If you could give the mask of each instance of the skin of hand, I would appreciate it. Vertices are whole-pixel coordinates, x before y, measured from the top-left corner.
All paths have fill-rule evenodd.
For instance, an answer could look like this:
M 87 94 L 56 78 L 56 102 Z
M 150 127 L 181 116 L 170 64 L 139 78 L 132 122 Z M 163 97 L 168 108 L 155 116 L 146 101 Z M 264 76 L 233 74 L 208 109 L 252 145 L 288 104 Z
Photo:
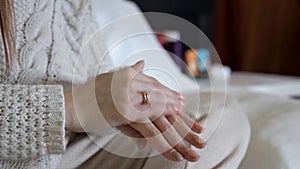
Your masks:
M 117 128 L 126 134 L 133 137 L 145 138 L 148 142 L 166 158 L 173 161 L 181 161 L 183 158 L 189 161 L 198 161 L 199 155 L 184 143 L 183 139 L 198 148 L 204 148 L 205 142 L 195 133 L 201 133 L 202 127 L 186 115 L 180 111 L 183 104 L 183 99 L 181 94 L 169 89 L 157 81 L 157 80 L 142 73 L 145 62 L 141 61 L 132 66 L 126 67 L 113 72 L 106 73 L 99 75 L 93 80 L 72 90 L 65 90 L 66 125 L 66 129 L 75 132 L 88 132 L 92 133 L 101 132 L 113 127 Z M 141 104 L 142 98 L 141 91 L 146 91 L 149 96 L 148 104 Z M 97 105 L 94 109 L 92 105 Z

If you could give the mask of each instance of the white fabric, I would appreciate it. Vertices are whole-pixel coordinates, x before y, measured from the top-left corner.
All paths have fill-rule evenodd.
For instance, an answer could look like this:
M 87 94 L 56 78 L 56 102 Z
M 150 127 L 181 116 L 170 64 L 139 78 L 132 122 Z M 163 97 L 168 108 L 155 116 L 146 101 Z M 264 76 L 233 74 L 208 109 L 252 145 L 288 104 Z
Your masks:
M 271 94 L 279 96 L 288 98 L 289 97 L 296 96 L 300 96 L 300 81 L 299 79 L 296 81 L 284 81 L 284 82 L 268 84 L 256 85 L 248 87 L 251 91 L 262 92 L 262 93 Z
M 105 3 L 101 0 L 97 0 L 94 5 L 97 10 L 95 10 L 95 16 L 98 24 L 102 32 L 106 45 L 109 50 L 114 67 L 130 65 L 139 60 L 145 60 L 145 69 L 144 73 L 153 76 L 166 86 L 178 91 L 191 91 L 199 89 L 197 83 L 183 74 L 177 67 L 175 63 L 165 50 L 164 51 L 153 34 L 153 30 L 152 30 L 141 12 L 134 3 L 127 1 L 117 1 L 113 0 Z
M 300 165 L 299 157 L 300 155 L 300 135 L 299 131 L 300 127 L 300 102 L 298 101 L 292 100 L 274 95 L 268 95 L 260 93 L 248 92 L 237 92 L 235 95 L 239 100 L 250 121 L 252 131 L 252 135 L 249 148 L 245 158 L 240 167 L 242 169 L 264 168 L 281 169 L 298 169 Z
M 229 96 L 225 102 L 225 107 L 223 99 L 212 99 L 215 97 L 220 98 L 224 98 L 224 94 L 220 93 L 209 93 L 200 93 L 201 101 L 202 119 L 198 121 L 205 127 L 204 131 L 201 135 L 207 142 L 206 148 L 199 150 L 200 149 L 195 149 L 201 156 L 199 161 L 193 163 L 184 160 L 179 163 L 168 160 L 157 154 L 157 152 L 148 146 L 144 150 L 140 150 L 132 140 L 121 134 L 112 133 L 104 137 L 91 136 L 92 140 L 84 135 L 79 135 L 74 139 L 71 140 L 66 151 L 63 155 L 59 168 L 73 168 L 80 166 L 79 168 L 108 169 L 113 169 L 117 168 L 124 169 L 128 168 L 133 169 L 206 169 L 216 168 L 233 169 L 237 168 L 243 158 L 248 146 L 250 134 L 250 130 L 247 118 L 236 101 Z M 196 102 L 192 99 L 197 97 L 197 93 L 191 93 L 185 96 L 191 101 Z M 140 157 L 145 157 L 145 155 L 149 156 L 152 155 L 152 157 L 146 158 L 137 158 Z M 128 155 L 135 158 L 126 158 Z M 112 153 L 114 153 L 121 155 L 119 156 Z M 115 151 L 107 151 L 113 149 Z

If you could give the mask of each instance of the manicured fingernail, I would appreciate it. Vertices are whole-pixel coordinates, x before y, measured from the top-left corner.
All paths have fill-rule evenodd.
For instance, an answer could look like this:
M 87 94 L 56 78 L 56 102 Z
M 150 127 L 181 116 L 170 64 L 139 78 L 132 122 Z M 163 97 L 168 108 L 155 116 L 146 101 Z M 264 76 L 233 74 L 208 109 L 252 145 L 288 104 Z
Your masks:
M 202 144 L 206 144 L 205 143 L 199 136 L 195 135 L 194 134 L 193 138 L 196 142 L 202 145 Z
M 201 148 L 201 149 L 205 147 L 206 146 L 206 142 L 205 142 L 198 136 L 194 135 L 193 137 L 196 143 L 197 142 L 199 145 L 198 149 L 199 148 Z
M 203 127 L 202 128 L 200 124 L 196 123 L 195 124 L 195 128 L 201 132 L 203 132 L 204 128 Z
M 171 153 L 178 161 L 182 161 L 183 159 L 182 155 L 178 152 L 176 150 L 172 150 Z
M 200 156 L 196 153 L 196 152 L 191 149 L 187 149 L 186 152 L 190 157 L 195 158 Z
M 206 147 L 207 143 L 205 142 L 203 142 L 200 146 L 201 149 L 205 147 Z

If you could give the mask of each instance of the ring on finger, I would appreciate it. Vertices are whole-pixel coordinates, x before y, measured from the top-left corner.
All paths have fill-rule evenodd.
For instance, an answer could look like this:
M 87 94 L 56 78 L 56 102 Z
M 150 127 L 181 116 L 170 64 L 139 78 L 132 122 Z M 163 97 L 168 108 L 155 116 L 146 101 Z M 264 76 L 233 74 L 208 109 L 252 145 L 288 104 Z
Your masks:
M 147 92 L 146 91 L 142 91 L 140 92 L 142 96 L 142 100 L 141 104 L 143 105 L 144 104 L 148 104 L 149 100 L 149 96 Z

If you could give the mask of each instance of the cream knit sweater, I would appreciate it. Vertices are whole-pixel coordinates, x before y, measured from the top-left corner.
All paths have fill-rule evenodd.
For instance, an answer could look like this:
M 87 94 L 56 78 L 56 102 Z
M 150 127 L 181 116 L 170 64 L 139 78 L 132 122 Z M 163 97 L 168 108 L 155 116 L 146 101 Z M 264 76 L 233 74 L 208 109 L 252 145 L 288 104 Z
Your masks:
M 103 62 L 104 48 L 101 44 L 99 33 L 90 43 L 86 44 L 87 40 L 95 33 L 95 25 L 92 14 L 92 6 L 90 0 L 15 0 L 16 23 L 17 29 L 17 56 L 14 60 L 12 71 L 10 77 L 6 80 L 0 76 L 0 168 L 55 168 L 60 159 L 60 154 L 65 151 L 64 108 L 64 103 L 63 88 L 67 88 L 74 84 L 79 84 L 85 82 L 96 73 L 99 73 L 107 70 L 108 61 Z M 0 57 L 3 58 L 3 48 L 1 39 L 0 44 Z M 5 65 L 2 61 L 0 66 L 2 72 Z M 80 54 L 83 46 L 86 46 L 82 56 Z

